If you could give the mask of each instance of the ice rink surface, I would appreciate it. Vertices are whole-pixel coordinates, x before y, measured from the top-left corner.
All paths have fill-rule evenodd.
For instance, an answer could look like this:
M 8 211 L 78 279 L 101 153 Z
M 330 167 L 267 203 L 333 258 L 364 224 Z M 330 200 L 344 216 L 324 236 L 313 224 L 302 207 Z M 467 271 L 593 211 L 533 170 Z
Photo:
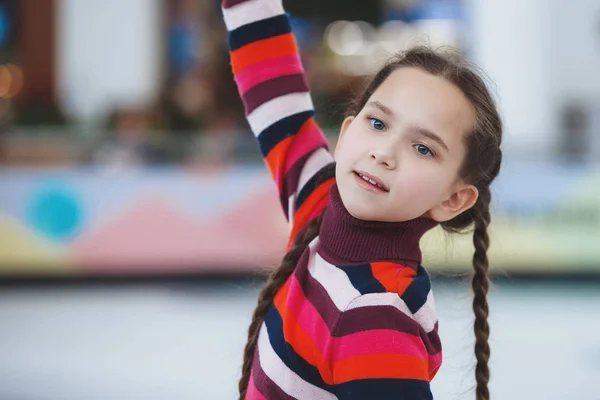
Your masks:
M 0 400 L 198 400 L 235 399 L 239 366 L 247 328 L 257 293 L 256 286 L 242 283 L 222 282 L 217 284 L 183 285 L 165 285 L 41 287 L 20 288 L 4 287 L 0 289 Z M 542 284 L 529 282 L 514 284 L 502 283 L 495 286 L 491 295 L 492 396 L 494 400 L 600 400 L 600 284 Z M 433 282 L 444 350 L 444 364 L 433 384 L 434 398 L 444 400 L 473 399 L 472 342 L 470 296 L 466 286 L 453 282 Z

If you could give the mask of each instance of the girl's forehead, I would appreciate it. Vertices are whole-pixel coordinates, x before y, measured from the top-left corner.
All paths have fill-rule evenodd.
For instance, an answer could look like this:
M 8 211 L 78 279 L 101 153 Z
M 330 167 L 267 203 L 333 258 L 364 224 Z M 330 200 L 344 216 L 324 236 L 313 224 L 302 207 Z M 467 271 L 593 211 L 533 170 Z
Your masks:
M 464 133 L 472 130 L 475 119 L 475 111 L 461 89 L 444 78 L 430 74 L 418 68 L 406 67 L 394 71 L 380 86 L 375 92 L 369 101 L 376 101 L 381 103 L 391 110 L 395 119 L 435 131 L 440 135 L 445 133 L 449 134 Z

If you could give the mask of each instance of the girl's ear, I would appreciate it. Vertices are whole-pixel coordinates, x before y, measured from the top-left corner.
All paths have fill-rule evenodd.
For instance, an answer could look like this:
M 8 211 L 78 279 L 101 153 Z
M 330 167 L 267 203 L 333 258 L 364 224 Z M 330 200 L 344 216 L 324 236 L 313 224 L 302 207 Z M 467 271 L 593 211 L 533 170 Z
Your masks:
M 348 128 L 351 124 L 354 119 L 353 115 L 346 118 L 345 118 L 341 126 L 338 138 L 334 152 L 334 157 L 337 162 L 337 157 L 339 150 L 342 146 L 343 138 Z
M 479 191 L 475 186 L 468 184 L 461 184 L 456 191 L 451 194 L 450 197 L 428 211 L 427 216 L 432 219 L 438 222 L 444 222 L 450 220 L 473 207 L 477 201 L 479 195 Z

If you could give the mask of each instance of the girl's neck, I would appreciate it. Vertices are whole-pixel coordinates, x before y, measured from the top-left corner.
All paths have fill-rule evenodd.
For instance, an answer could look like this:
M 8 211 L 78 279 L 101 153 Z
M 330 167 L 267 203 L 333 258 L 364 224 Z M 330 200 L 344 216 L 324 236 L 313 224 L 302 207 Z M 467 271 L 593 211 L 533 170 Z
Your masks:
M 437 225 L 436 221 L 422 217 L 407 221 L 399 222 L 388 222 L 366 221 L 355 218 L 348 212 L 343 203 L 338 190 L 337 185 L 333 185 L 330 192 L 329 204 L 325 212 L 319 234 L 320 249 L 327 257 L 329 261 L 338 265 L 380 261 L 392 261 L 412 266 L 416 266 L 421 263 L 421 254 L 419 242 L 423 234 Z

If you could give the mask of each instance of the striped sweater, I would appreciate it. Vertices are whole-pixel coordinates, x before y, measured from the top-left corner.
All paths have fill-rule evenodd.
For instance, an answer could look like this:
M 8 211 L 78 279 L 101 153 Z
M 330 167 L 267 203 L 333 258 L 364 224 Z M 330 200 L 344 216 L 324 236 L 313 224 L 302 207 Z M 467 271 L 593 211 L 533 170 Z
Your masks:
M 423 218 L 397 223 L 361 221 L 351 216 L 343 205 L 333 175 L 317 183 L 315 174 L 333 161 L 324 136 L 313 118 L 314 110 L 295 40 L 280 0 L 223 0 L 223 11 L 228 33 L 232 68 L 250 125 L 278 189 L 283 209 L 290 226 L 290 244 L 297 232 L 325 209 L 320 234 L 303 253 L 293 274 L 277 294 L 261 328 L 246 399 L 395 399 L 416 400 L 432 398 L 429 383 L 441 365 L 441 346 L 429 276 L 421 264 L 419 238 L 436 223 Z

